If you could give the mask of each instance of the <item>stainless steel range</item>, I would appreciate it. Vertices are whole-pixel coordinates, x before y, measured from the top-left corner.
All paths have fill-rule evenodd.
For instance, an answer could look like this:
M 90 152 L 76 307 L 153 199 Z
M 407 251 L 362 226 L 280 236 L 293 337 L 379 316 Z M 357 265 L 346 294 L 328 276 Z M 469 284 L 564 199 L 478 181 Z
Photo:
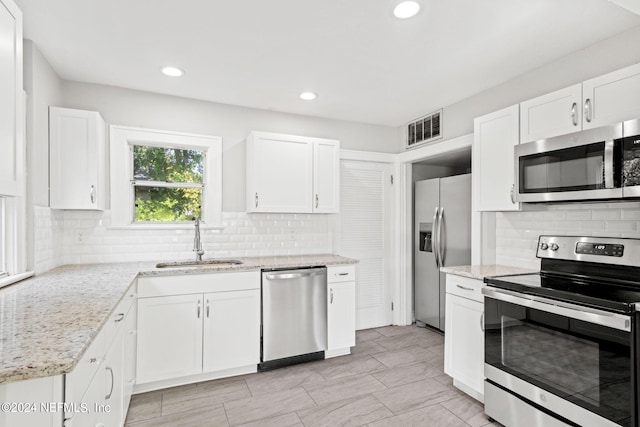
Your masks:
M 540 236 L 536 256 L 541 259 L 541 273 L 490 278 L 484 279 L 488 285 L 483 291 L 485 301 L 485 413 L 507 427 L 550 426 L 639 426 L 638 409 L 640 402 L 638 389 L 640 305 L 640 239 L 554 236 Z

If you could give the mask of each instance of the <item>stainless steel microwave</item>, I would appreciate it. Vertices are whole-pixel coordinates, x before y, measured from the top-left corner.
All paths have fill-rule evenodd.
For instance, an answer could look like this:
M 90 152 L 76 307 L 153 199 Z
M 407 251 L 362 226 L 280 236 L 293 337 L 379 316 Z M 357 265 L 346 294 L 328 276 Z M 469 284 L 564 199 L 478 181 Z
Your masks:
M 633 198 L 640 198 L 640 120 L 633 120 L 610 126 L 602 127 L 522 144 L 515 147 L 515 176 L 514 199 L 519 202 L 541 202 Z

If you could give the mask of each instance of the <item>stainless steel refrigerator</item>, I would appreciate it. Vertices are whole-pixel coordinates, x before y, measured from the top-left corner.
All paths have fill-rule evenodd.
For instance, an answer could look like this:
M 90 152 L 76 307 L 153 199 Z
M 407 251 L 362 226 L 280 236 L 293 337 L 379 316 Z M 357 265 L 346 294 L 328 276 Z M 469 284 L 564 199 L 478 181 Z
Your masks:
M 416 181 L 414 189 L 414 228 L 415 232 L 414 255 L 414 294 L 416 323 L 420 326 L 427 325 L 445 331 L 445 274 L 439 271 L 441 266 L 469 265 L 471 260 L 471 174 L 465 174 L 450 177 Z

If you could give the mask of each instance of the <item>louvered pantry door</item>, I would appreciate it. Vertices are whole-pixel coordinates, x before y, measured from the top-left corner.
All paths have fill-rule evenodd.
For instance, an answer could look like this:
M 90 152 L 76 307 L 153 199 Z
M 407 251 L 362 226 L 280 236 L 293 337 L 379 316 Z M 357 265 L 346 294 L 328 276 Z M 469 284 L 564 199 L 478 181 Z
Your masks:
M 391 195 L 391 164 L 344 160 L 341 163 L 340 201 L 338 254 L 357 259 L 361 262 L 356 265 L 356 330 L 389 325 L 392 323 L 390 266 L 392 254 L 391 249 L 391 235 L 393 202 Z

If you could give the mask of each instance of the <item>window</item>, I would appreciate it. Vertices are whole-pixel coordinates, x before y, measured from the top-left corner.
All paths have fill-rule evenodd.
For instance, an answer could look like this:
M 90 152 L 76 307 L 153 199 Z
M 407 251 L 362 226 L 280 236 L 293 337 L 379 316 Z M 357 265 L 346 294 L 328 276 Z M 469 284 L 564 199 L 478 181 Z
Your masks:
M 135 210 L 134 217 L 134 222 L 172 222 L 189 221 L 202 216 L 202 201 L 204 185 L 204 162 L 206 155 L 203 151 L 173 148 L 133 145 L 132 150 L 133 159 L 132 166 Z
M 211 227 L 221 227 L 222 164 L 221 160 L 222 142 L 220 137 L 199 135 L 115 126 L 111 126 L 111 206 L 113 227 L 171 227 L 178 228 L 186 226 L 197 217 L 201 217 L 204 225 Z

